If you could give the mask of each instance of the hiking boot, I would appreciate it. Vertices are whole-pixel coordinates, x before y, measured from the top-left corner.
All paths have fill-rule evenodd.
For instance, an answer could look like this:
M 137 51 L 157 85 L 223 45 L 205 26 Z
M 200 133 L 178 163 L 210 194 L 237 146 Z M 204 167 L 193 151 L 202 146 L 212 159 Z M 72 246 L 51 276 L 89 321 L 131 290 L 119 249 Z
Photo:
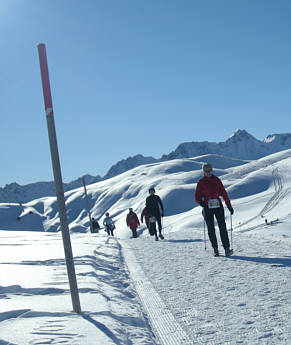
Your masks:
M 155 237 L 155 241 L 158 241 L 159 240 L 157 236 Z
M 159 238 L 163 240 L 164 238 L 164 237 L 160 232 L 159 237 Z
M 218 248 L 214 248 L 214 256 L 217 257 L 219 256 L 219 253 Z
M 225 250 L 225 256 L 227 257 L 232 255 L 233 253 L 233 251 L 228 248 L 226 249 Z

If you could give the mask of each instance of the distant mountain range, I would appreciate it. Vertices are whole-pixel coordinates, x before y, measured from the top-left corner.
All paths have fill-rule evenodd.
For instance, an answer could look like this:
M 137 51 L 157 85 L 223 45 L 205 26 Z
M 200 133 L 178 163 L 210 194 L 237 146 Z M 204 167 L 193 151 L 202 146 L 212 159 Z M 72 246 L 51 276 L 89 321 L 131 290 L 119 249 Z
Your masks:
M 140 154 L 121 160 L 111 167 L 104 177 L 87 175 L 85 176 L 86 184 L 92 184 L 115 176 L 141 165 L 181 158 L 187 158 L 209 154 L 215 154 L 243 160 L 253 160 L 287 149 L 291 149 L 291 133 L 281 134 L 274 134 L 268 135 L 262 142 L 244 130 L 237 130 L 233 135 L 224 142 L 217 143 L 213 142 L 188 142 L 182 143 L 173 151 L 167 154 L 158 159 L 151 157 L 145 157 Z M 4 188 L 0 188 L 0 202 L 7 203 L 11 202 L 24 203 L 39 198 L 49 196 L 55 196 L 55 189 L 54 182 L 38 182 L 22 186 L 16 183 L 7 184 Z M 73 190 L 82 186 L 82 181 L 80 177 L 79 179 L 63 185 L 65 191 Z

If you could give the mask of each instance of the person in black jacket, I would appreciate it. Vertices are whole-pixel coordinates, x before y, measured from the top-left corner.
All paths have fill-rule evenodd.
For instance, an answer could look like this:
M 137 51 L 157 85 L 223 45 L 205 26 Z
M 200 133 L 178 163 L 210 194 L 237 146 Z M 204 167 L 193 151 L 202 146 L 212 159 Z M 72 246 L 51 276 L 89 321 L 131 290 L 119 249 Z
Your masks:
M 160 240 L 165 238 L 162 234 L 162 228 L 161 219 L 164 215 L 164 208 L 161 200 L 159 196 L 155 194 L 155 190 L 152 186 L 149 190 L 150 195 L 146 199 L 146 208 L 148 212 L 150 220 L 150 223 L 153 219 L 152 217 L 156 218 L 155 219 L 154 221 L 158 223 L 159 235 Z M 155 234 L 156 238 L 157 241 L 158 239 L 157 234 Z
M 100 227 L 99 223 L 97 223 L 99 222 L 94 219 L 96 218 L 92 218 L 92 233 L 99 233 Z

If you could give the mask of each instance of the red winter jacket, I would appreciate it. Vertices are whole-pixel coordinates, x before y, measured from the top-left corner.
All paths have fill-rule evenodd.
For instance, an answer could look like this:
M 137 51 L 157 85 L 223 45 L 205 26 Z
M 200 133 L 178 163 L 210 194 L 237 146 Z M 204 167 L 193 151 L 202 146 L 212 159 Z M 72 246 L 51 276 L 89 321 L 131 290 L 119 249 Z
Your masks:
M 231 203 L 229 199 L 228 195 L 221 181 L 217 176 L 211 175 L 211 177 L 207 177 L 205 176 L 199 180 L 196 188 L 195 195 L 195 199 L 197 203 L 204 201 L 208 204 L 208 200 L 211 199 L 218 199 L 220 204 L 222 204 L 221 200 L 220 200 L 219 196 L 222 196 L 227 206 L 227 207 L 231 207 Z
M 137 213 L 131 212 L 127 215 L 126 221 L 127 225 L 128 226 L 132 229 L 136 229 L 140 224 L 140 223 L 136 214 Z
M 143 218 L 145 218 L 145 223 L 148 224 L 149 222 L 149 215 L 146 208 L 144 208 L 141 214 L 141 222 L 143 222 Z

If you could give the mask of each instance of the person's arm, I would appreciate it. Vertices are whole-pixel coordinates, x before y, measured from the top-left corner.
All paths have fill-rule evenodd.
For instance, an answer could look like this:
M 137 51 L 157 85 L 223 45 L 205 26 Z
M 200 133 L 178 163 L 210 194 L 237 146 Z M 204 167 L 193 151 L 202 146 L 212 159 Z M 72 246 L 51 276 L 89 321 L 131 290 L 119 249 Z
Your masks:
M 219 187 L 219 191 L 223 198 L 227 206 L 227 207 L 231 207 L 231 203 L 229 199 L 228 195 L 223 185 L 221 180 L 219 179 L 218 178 Z
M 195 192 L 195 199 L 198 204 L 201 204 L 202 199 L 201 190 L 201 185 L 200 180 L 197 184 Z
M 223 185 L 221 180 L 219 178 L 220 186 L 220 192 L 230 213 L 232 216 L 234 212 L 234 211 L 227 193 Z

